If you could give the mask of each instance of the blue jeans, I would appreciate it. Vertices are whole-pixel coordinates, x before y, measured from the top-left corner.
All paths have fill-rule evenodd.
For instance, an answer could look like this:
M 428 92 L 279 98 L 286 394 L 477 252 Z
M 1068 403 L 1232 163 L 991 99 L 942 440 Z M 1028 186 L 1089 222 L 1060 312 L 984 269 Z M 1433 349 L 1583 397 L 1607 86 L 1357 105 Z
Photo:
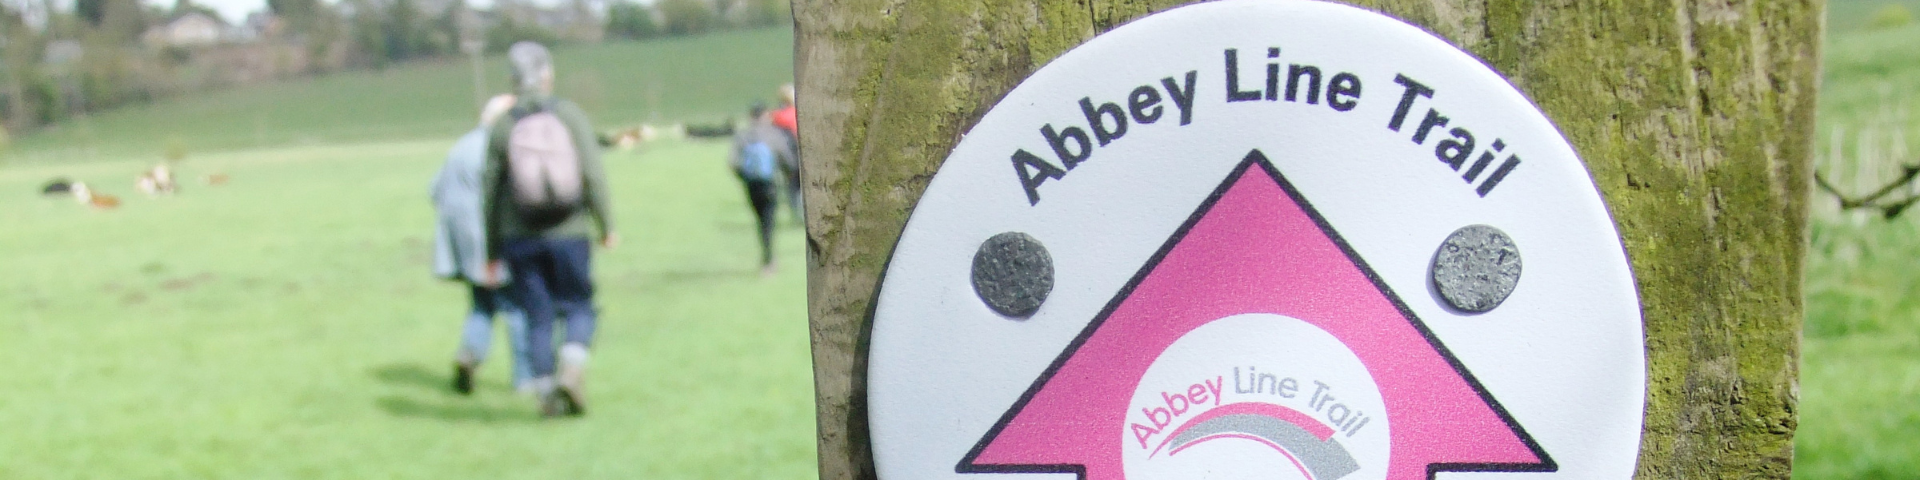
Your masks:
M 493 320 L 496 314 L 503 318 L 512 357 L 512 383 L 517 389 L 532 378 L 532 366 L 528 356 L 527 323 L 526 313 L 503 291 L 489 289 L 477 286 L 471 286 L 472 305 L 464 327 L 461 349 L 461 359 L 476 367 L 485 360 L 489 352 L 492 333 Z
M 546 238 L 533 237 L 506 240 L 502 254 L 513 278 L 508 290 L 515 301 L 526 310 L 528 322 L 529 353 L 535 378 L 552 376 L 556 369 L 555 345 L 553 339 L 554 324 L 563 315 L 566 322 L 566 343 L 578 343 L 589 347 L 596 325 L 596 315 L 592 302 L 593 289 L 590 273 L 590 242 L 584 238 Z

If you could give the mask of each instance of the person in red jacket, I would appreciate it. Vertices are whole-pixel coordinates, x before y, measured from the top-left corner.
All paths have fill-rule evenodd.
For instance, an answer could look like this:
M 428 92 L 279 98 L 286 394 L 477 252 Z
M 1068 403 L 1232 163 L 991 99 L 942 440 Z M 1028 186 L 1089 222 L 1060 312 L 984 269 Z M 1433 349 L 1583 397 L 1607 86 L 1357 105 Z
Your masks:
M 784 177 L 788 202 L 791 207 L 795 221 L 805 224 L 800 191 L 800 172 L 799 149 L 797 130 L 797 114 L 795 98 L 795 87 L 791 84 L 784 84 L 778 90 L 780 104 L 777 108 L 767 113 L 771 123 L 785 133 L 788 141 L 788 151 L 795 153 L 783 159 L 781 167 Z
M 785 131 L 797 140 L 797 111 L 795 105 L 795 87 L 791 84 L 784 84 L 778 90 L 780 105 L 770 113 L 773 124 Z

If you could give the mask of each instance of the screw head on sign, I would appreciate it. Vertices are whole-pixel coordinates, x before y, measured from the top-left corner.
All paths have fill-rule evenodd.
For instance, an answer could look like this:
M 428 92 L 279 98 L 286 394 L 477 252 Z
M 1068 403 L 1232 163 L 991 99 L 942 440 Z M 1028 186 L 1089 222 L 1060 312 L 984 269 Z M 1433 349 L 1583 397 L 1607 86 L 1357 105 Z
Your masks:
M 972 260 L 972 284 L 976 293 L 987 306 L 1001 315 L 1018 319 L 1028 318 L 1044 303 L 1053 286 L 1054 272 L 1049 253 L 1037 239 L 1020 232 L 1003 232 L 984 241 Z
M 1447 304 L 1457 310 L 1470 313 L 1482 313 L 1496 308 L 1512 293 L 1522 272 L 1522 260 L 1516 246 L 1510 237 L 1497 228 L 1486 225 L 1470 225 L 1455 231 L 1444 240 L 1435 255 L 1430 272 L 1432 284 Z

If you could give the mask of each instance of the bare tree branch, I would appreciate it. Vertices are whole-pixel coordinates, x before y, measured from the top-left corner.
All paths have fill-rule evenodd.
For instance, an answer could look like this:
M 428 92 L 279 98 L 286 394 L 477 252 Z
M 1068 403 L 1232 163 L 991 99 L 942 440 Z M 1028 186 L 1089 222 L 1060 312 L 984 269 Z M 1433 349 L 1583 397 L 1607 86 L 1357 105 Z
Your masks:
M 1888 196 L 1911 184 L 1920 174 L 1920 165 L 1906 164 L 1902 166 L 1902 175 L 1897 179 L 1862 197 L 1851 197 L 1842 192 L 1821 174 L 1815 173 L 1815 184 L 1821 190 L 1837 198 L 1842 210 L 1871 209 L 1880 210 L 1883 218 L 1890 219 L 1895 218 L 1916 201 L 1920 201 L 1920 197 L 1910 193 L 1898 200 L 1886 200 Z

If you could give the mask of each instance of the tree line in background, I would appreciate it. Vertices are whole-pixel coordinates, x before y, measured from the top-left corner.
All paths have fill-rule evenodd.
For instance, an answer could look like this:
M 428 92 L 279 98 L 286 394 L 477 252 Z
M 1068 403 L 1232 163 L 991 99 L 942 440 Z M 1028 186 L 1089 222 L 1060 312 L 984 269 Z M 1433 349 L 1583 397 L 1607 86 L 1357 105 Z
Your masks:
M 383 68 L 397 62 L 500 51 L 516 41 L 531 40 L 554 44 L 646 39 L 699 34 L 717 30 L 767 27 L 792 21 L 786 0 L 657 0 L 644 4 L 628 0 L 563 0 L 549 7 L 524 0 L 495 0 L 489 8 L 473 8 L 464 0 L 268 0 L 268 8 L 233 24 L 205 6 L 179 0 L 170 8 L 142 4 L 139 0 L 75 0 L 70 11 L 55 7 L 53 0 L 0 0 L 0 115 L 8 132 L 23 132 L 58 122 L 66 118 L 175 94 L 343 70 Z

